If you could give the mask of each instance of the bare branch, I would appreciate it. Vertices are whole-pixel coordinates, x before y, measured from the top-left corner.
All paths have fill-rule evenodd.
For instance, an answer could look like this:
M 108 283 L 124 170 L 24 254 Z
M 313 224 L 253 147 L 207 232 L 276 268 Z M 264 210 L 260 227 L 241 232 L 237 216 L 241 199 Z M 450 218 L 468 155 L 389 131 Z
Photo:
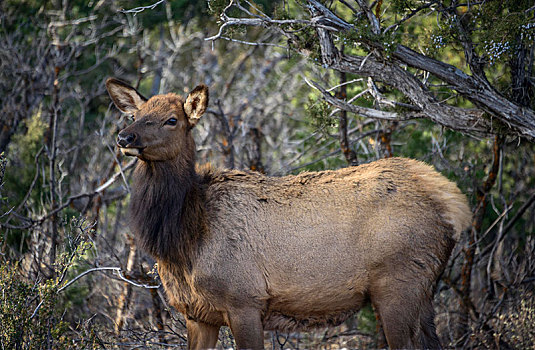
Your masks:
M 507 224 L 503 230 L 502 236 L 500 238 L 501 241 L 505 236 L 505 232 L 506 234 L 513 226 L 524 214 L 527 209 L 534 203 L 535 203 L 535 194 L 534 192 L 516 213 L 514 217 L 510 220 L 509 220 Z
M 124 171 L 134 166 L 137 161 L 137 157 L 125 165 L 120 171 L 116 173 L 102 185 L 98 187 L 93 191 L 71 196 L 61 205 L 56 207 L 51 211 L 40 217 L 35 219 L 26 218 L 27 224 L 19 226 L 16 226 L 5 223 L 0 222 L 0 226 L 8 228 L 17 229 L 26 229 L 41 223 L 66 208 L 74 201 L 82 198 L 91 197 L 99 195 L 116 181 L 120 177 L 121 177 Z
M 155 3 L 151 4 L 153 5 L 143 6 L 138 7 L 128 10 L 121 10 L 118 12 L 125 13 L 133 13 L 134 15 L 134 16 L 141 12 L 142 12 L 148 9 L 152 10 L 157 6 L 165 1 L 166 0 L 160 0 Z
M 97 268 L 92 268 L 85 271 L 74 278 L 67 283 L 62 287 L 58 289 L 57 293 L 61 292 L 67 288 L 75 282 L 81 278 L 92 272 L 99 271 L 115 271 L 119 278 L 126 282 L 138 287 L 149 289 L 159 288 L 161 284 L 155 285 L 147 285 L 142 283 L 138 283 L 133 281 L 129 279 L 124 276 L 120 267 L 95 267 Z
M 344 82 L 329 88 L 325 90 L 329 92 L 346 85 L 351 84 L 355 82 L 358 82 L 364 80 L 361 78 L 357 78 L 359 79 L 353 79 L 349 81 Z
M 529 108 L 520 106 L 507 99 L 492 88 L 479 79 L 469 76 L 454 66 L 433 59 L 418 53 L 400 44 L 393 55 L 409 66 L 430 72 L 442 80 L 452 85 L 455 90 L 469 100 L 470 100 L 492 115 L 497 117 L 522 136 L 532 139 L 535 138 L 535 112 Z
M 420 111 L 420 109 L 419 108 L 412 105 L 391 100 L 388 99 L 382 95 L 377 87 L 377 86 L 371 77 L 368 77 L 368 85 L 369 91 L 370 93 L 379 104 L 382 104 L 387 105 L 393 107 L 402 107 L 407 109 L 416 111 Z
M 126 278 L 123 274 L 121 267 L 95 267 L 97 268 L 92 268 L 85 271 L 74 278 L 67 283 L 62 287 L 58 289 L 56 293 L 60 293 L 81 278 L 87 275 L 92 272 L 101 271 L 115 271 L 119 278 L 126 282 L 135 286 L 147 289 L 155 289 L 159 288 L 162 284 L 154 285 L 147 285 L 142 283 L 138 283 Z M 37 314 L 44 301 L 43 299 L 37 306 L 34 311 L 30 317 L 32 320 Z
M 401 24 L 405 22 L 423 10 L 431 7 L 435 4 L 438 3 L 438 0 L 434 0 L 429 2 L 428 2 L 413 10 L 399 21 L 391 25 L 384 30 L 384 33 L 386 33 L 393 29 L 396 29 Z
M 372 32 L 375 34 L 380 34 L 381 30 L 380 27 L 380 23 L 378 18 L 368 6 L 365 0 L 356 0 L 359 6 L 363 11 L 367 15 L 369 23 L 371 24 Z
M 394 112 L 390 112 L 382 111 L 370 108 L 362 107 L 350 104 L 334 97 L 326 90 L 317 83 L 309 80 L 305 78 L 306 83 L 321 92 L 326 101 L 335 106 L 343 110 L 347 111 L 367 117 L 381 120 L 400 121 L 421 118 L 426 116 L 420 113 L 416 113 L 413 115 L 402 115 L 398 113 Z
M 253 46 L 271 46 L 286 49 L 286 47 L 279 45 L 271 43 L 259 42 L 254 42 L 242 40 L 231 38 L 224 36 L 219 36 L 218 39 L 220 39 L 224 40 L 238 43 Z

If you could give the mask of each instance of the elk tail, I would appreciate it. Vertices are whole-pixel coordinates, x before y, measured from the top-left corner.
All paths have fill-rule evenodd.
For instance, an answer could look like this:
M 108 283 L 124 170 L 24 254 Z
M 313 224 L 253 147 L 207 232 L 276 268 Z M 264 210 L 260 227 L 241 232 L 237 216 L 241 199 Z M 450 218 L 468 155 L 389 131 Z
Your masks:
M 419 174 L 429 187 L 428 191 L 434 199 L 441 203 L 445 209 L 443 216 L 446 222 L 452 225 L 454 230 L 453 238 L 458 242 L 462 231 L 470 227 L 472 219 L 472 214 L 466 196 L 460 190 L 454 182 L 452 182 L 442 175 L 438 173 L 430 166 L 421 162 L 416 166 L 420 168 Z

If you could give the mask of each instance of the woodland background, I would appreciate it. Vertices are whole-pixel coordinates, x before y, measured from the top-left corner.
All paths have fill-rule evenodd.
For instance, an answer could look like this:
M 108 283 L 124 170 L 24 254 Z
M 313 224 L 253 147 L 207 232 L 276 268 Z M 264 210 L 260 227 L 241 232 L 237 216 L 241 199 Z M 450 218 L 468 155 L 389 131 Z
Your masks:
M 469 198 L 474 215 L 472 229 L 465 231 L 437 287 L 435 308 L 438 332 L 445 347 L 523 349 L 535 347 L 535 87 L 534 56 L 535 41 L 535 3 L 531 0 L 330 0 L 107 1 L 103 0 L 4 0 L 0 2 L 0 345 L 1 349 L 73 348 L 185 348 L 186 338 L 183 317 L 168 307 L 152 259 L 136 247 L 127 225 L 129 181 L 134 160 L 122 157 L 115 145 L 116 134 L 129 121 L 114 108 L 103 86 L 106 78 L 114 75 L 134 85 L 146 96 L 171 91 L 184 95 L 199 83 L 209 84 L 211 99 L 208 111 L 195 130 L 199 163 L 257 171 L 273 176 L 344 167 L 396 155 L 424 160 L 455 182 Z M 368 306 L 341 326 L 314 332 L 285 334 L 265 332 L 267 348 L 376 348 L 384 345 L 372 308 Z M 229 329 L 221 329 L 220 347 L 233 346 Z

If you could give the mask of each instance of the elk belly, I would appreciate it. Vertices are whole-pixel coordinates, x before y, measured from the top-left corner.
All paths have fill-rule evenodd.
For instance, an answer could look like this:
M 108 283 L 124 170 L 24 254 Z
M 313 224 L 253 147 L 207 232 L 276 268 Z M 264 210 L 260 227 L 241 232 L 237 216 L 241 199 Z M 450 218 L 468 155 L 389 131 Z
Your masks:
M 297 303 L 295 299 L 292 302 L 271 300 L 270 306 L 265 315 L 264 322 L 266 330 L 277 330 L 286 332 L 290 332 L 325 327 L 336 326 L 342 323 L 361 308 L 366 300 L 366 295 L 363 293 L 354 293 L 350 290 L 347 290 L 346 296 L 336 292 L 326 297 L 326 291 L 321 291 L 318 293 L 323 294 L 320 304 L 316 303 L 320 298 L 312 297 L 315 294 L 310 294 L 302 297 Z M 325 303 L 325 298 L 331 301 L 330 303 Z
M 280 311 L 269 311 L 266 315 L 264 322 L 265 326 L 264 327 L 265 330 L 275 330 L 283 332 L 290 332 L 311 330 L 317 328 L 331 327 L 340 325 L 358 310 L 348 310 L 350 311 L 333 312 L 317 315 L 288 315 L 284 314 Z
M 284 331 L 293 331 L 338 325 L 362 307 L 368 296 L 369 276 L 365 265 L 355 253 L 355 246 L 349 234 L 339 234 L 337 238 L 331 237 L 328 245 L 324 240 L 328 237 L 320 237 L 315 244 L 311 242 L 311 237 L 295 232 L 296 236 L 301 236 L 300 242 L 306 242 L 304 250 L 302 246 L 293 248 L 291 243 L 283 241 L 288 249 L 282 257 L 269 257 L 269 261 L 265 262 L 268 293 L 270 297 L 265 318 L 265 328 Z M 333 223 L 333 228 L 343 232 L 342 227 Z M 276 251 L 284 251 L 281 245 Z

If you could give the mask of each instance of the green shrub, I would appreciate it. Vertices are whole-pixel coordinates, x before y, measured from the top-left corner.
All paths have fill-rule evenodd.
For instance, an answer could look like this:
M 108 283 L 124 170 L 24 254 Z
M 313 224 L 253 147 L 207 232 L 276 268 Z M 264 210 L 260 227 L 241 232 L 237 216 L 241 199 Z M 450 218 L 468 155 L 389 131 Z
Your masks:
M 46 279 L 39 277 L 34 280 L 27 278 L 17 262 L 13 262 L 4 256 L 0 261 L 0 349 L 68 349 L 77 348 L 90 349 L 97 348 L 100 343 L 97 333 L 88 320 L 77 319 L 78 324 L 66 321 L 72 296 L 61 292 L 70 290 L 61 288 L 67 284 L 66 276 L 71 276 L 75 273 L 78 262 L 86 253 L 91 246 L 88 241 L 91 224 L 87 225 L 83 219 L 72 219 L 70 225 L 70 234 L 74 233 L 73 237 L 68 237 L 66 244 L 62 245 L 54 268 L 56 277 Z
M 57 284 L 52 280 L 44 281 L 28 282 L 23 279 L 16 263 L 6 262 L 0 269 L 0 287 L 1 291 L 0 316 L 0 343 L 3 349 L 30 349 L 53 348 L 59 349 L 68 348 L 68 340 L 64 335 L 68 328 L 66 323 L 62 321 L 61 314 L 55 307 L 58 301 Z

